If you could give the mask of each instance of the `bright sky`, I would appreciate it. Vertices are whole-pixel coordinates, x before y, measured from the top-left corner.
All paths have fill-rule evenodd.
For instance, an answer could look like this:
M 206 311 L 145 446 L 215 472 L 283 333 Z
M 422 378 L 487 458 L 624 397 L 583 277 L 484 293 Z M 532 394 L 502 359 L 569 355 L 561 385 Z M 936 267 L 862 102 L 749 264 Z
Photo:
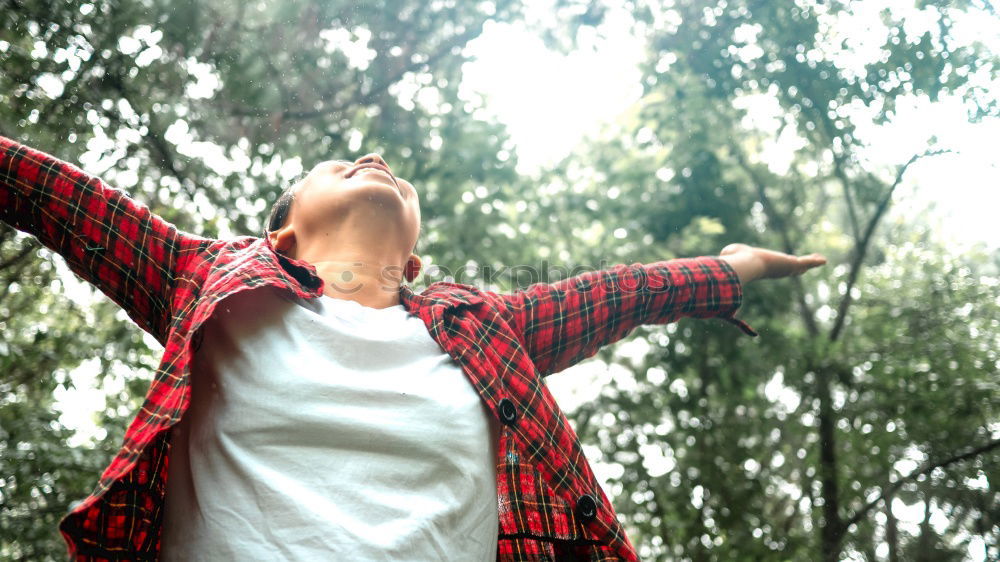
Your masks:
M 516 146 L 522 172 L 531 173 L 566 156 L 584 136 L 597 134 L 602 125 L 628 109 L 641 95 L 637 65 L 643 55 L 643 42 L 627 32 L 627 20 L 613 12 L 606 41 L 585 36 L 583 49 L 564 55 L 548 50 L 540 39 L 513 25 L 489 25 L 469 49 L 478 59 L 466 68 L 464 86 L 487 95 L 489 110 L 506 125 Z M 896 212 L 914 213 L 931 202 L 938 207 L 930 219 L 940 221 L 941 235 L 964 245 L 982 242 L 993 248 L 1000 246 L 1000 232 L 993 226 L 995 211 L 1000 205 L 1000 160 L 994 147 L 1000 135 L 1000 119 L 971 125 L 957 99 L 934 104 L 914 98 L 901 101 L 895 121 L 886 127 L 861 129 L 871 148 L 865 155 L 876 165 L 891 166 L 905 162 L 914 153 L 923 150 L 932 135 L 955 153 L 931 158 L 912 167 L 898 193 Z M 964 35 L 994 45 L 1000 53 L 1000 39 L 988 18 L 969 18 L 962 21 Z M 773 105 L 765 102 L 752 104 L 751 111 L 762 122 L 774 117 Z M 783 166 L 783 154 L 795 143 L 789 142 L 768 152 L 773 159 L 771 167 L 780 172 Z M 882 3 L 872 1 L 870 9 L 875 10 Z M 855 38 L 861 34 L 852 26 Z
M 583 37 L 584 48 L 564 56 L 549 50 L 540 39 L 514 25 L 489 25 L 469 49 L 478 59 L 466 66 L 464 88 L 487 95 L 488 111 L 507 126 L 518 152 L 521 171 L 530 174 L 565 157 L 583 137 L 597 133 L 603 124 L 616 118 L 638 99 L 641 92 L 637 64 L 643 55 L 643 43 L 628 33 L 624 16 L 612 12 L 606 40 Z M 915 99 L 902 102 L 896 121 L 888 126 L 863 132 L 872 146 L 866 155 L 874 164 L 887 165 L 902 163 L 933 135 L 957 154 L 934 158 L 914 167 L 899 195 L 895 213 L 914 214 L 932 202 L 939 207 L 930 218 L 939 222 L 941 234 L 962 246 L 982 242 L 993 248 L 1000 247 L 1000 232 L 994 226 L 996 209 L 1000 207 L 1000 166 L 995 146 L 1000 134 L 1000 119 L 969 125 L 959 104 L 951 102 L 931 106 Z M 81 429 L 80 442 L 102 435 L 93 423 L 93 414 L 104 406 L 103 392 L 94 388 L 95 364 L 86 364 L 71 375 L 79 390 L 60 395 L 61 422 Z M 593 362 L 549 379 L 550 387 L 567 410 L 594 397 L 604 383 L 629 384 L 626 374 Z M 752 116 L 764 127 L 774 116 L 774 109 L 765 102 L 750 102 Z M 769 165 L 779 172 L 791 143 L 771 147 Z M 966 34 L 983 35 L 1000 51 L 1000 40 L 985 26 L 971 22 Z M 790 400 L 779 379 L 770 388 L 780 402 Z M 619 354 L 644 354 L 642 349 L 620 345 Z M 615 473 L 613 468 L 597 466 L 601 481 Z M 537 17 L 544 17 L 548 1 L 537 4 Z M 909 518 L 911 514 L 901 512 L 900 517 Z
M 471 44 L 469 50 L 477 59 L 464 68 L 463 88 L 485 94 L 489 112 L 505 124 L 516 145 L 521 172 L 532 173 L 565 157 L 584 136 L 596 133 L 602 123 L 610 122 L 639 99 L 642 92 L 638 63 L 643 53 L 643 42 L 623 32 L 617 41 L 597 43 L 591 39 L 583 49 L 564 55 L 548 49 L 540 38 L 517 26 L 509 25 L 487 25 L 482 36 Z

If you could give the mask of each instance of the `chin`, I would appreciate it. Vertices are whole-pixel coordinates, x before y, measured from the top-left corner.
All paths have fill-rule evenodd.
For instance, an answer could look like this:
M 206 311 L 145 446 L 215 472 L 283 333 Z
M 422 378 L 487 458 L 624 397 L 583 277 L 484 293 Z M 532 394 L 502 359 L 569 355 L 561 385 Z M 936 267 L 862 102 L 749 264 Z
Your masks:
M 351 218 L 364 222 L 385 223 L 379 229 L 384 231 L 388 225 L 403 225 L 412 222 L 413 209 L 411 204 L 404 200 L 392 186 L 380 185 L 360 185 L 353 189 L 342 191 L 324 202 L 321 208 L 313 209 L 318 216 L 328 217 Z
M 401 194 L 395 185 L 388 183 L 382 183 L 373 182 L 360 185 L 353 189 L 344 193 L 344 195 L 350 198 L 353 204 L 365 204 L 370 201 L 383 205 L 389 204 L 398 205 L 401 209 L 404 205 L 404 201 Z

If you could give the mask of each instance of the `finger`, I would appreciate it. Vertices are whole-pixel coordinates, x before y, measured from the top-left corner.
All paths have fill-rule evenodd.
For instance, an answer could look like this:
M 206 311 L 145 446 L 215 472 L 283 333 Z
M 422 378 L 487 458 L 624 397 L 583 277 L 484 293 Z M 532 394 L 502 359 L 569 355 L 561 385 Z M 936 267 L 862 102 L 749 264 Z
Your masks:
M 824 265 L 828 262 L 825 257 L 816 253 L 806 256 L 800 256 L 798 259 L 799 264 L 802 268 L 803 271 Z

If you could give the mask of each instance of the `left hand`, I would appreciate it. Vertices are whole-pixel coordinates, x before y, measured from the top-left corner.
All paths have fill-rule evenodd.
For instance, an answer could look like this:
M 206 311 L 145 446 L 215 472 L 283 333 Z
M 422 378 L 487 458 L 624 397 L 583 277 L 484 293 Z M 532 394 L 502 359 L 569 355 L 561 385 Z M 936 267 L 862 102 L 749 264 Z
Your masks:
M 733 258 L 743 258 L 739 261 L 745 262 L 746 276 L 748 280 L 785 277 L 799 275 L 813 268 L 826 264 L 827 260 L 823 255 L 816 253 L 800 256 L 795 256 L 780 252 L 737 243 L 728 245 L 720 252 L 720 256 L 731 256 L 729 262 L 733 263 Z M 741 280 L 744 275 L 740 274 Z

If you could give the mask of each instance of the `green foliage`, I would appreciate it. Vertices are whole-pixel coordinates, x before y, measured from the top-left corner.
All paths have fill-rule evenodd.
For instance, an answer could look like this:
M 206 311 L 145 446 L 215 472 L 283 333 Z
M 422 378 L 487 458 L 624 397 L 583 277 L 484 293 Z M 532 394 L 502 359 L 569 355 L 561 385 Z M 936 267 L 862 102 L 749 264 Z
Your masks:
M 753 342 L 722 323 L 699 321 L 637 330 L 632 342 L 646 351 L 639 355 L 602 351 L 614 382 L 571 414 L 583 441 L 612 472 L 609 488 L 643 560 L 816 560 L 961 559 L 973 538 L 985 546 L 984 558 L 1000 555 L 1000 503 L 992 485 L 998 479 L 997 412 L 998 254 L 954 255 L 918 217 L 897 217 L 891 207 L 912 162 L 872 163 L 862 130 L 892 120 L 902 98 L 962 99 L 972 120 L 998 115 L 996 99 L 983 85 L 996 75 L 996 54 L 955 34 L 955 22 L 968 12 L 992 18 L 982 2 L 919 2 L 912 6 L 846 1 L 629 1 L 636 32 L 649 40 L 641 103 L 569 159 L 533 178 L 521 177 L 503 127 L 474 117 L 480 102 L 459 97 L 465 46 L 489 20 L 525 23 L 520 2 L 316 1 L 273 2 L 101 0 L 89 3 L 0 0 L 0 132 L 60 156 L 126 190 L 184 230 L 211 236 L 260 233 L 269 205 L 298 171 L 324 160 L 379 152 L 422 192 L 424 262 L 448 266 L 563 265 L 585 267 L 715 253 L 734 240 L 794 252 L 824 252 L 832 264 L 801 279 L 756 283 L 747 289 L 743 314 L 762 335 Z M 0 558 L 42 560 L 63 557 L 56 523 L 74 501 L 84 497 L 115 450 L 162 352 L 102 296 L 70 289 L 57 257 L 0 224 Z M 97 375 L 110 394 L 98 421 L 107 436 L 81 446 L 60 422 L 54 393 L 73 384 L 70 373 L 95 355 Z M 554 46 L 570 50 L 577 28 L 600 23 L 614 3 L 559 0 L 552 6 L 561 24 L 538 30 Z M 774 145 L 795 147 L 786 166 L 773 163 Z M 770 121 L 759 122 L 760 108 L 771 108 Z M 899 518 L 919 512 L 917 526 Z M 525 283 L 509 277 L 499 289 Z M 869 25 L 865 41 L 852 31 Z
M 994 100 L 984 98 L 973 73 L 996 76 L 995 55 L 951 35 L 953 22 L 967 6 L 926 6 L 921 13 L 887 4 L 868 39 L 881 47 L 865 52 L 851 33 L 861 2 L 725 2 L 633 3 L 638 29 L 650 37 L 644 97 L 630 116 L 545 178 L 559 196 L 539 201 L 541 225 L 554 215 L 572 234 L 568 243 L 554 236 L 549 245 L 568 248 L 601 223 L 605 234 L 575 256 L 586 262 L 597 257 L 643 261 L 718 252 L 728 242 L 739 241 L 795 253 L 824 252 L 832 265 L 800 279 L 755 284 L 747 293 L 745 315 L 763 336 L 756 342 L 741 340 L 731 328 L 686 323 L 640 334 L 650 349 L 640 362 L 608 353 L 617 382 L 572 415 L 585 442 L 598 443 L 604 461 L 616 469 L 610 485 L 643 559 L 878 559 L 877 546 L 886 544 L 884 493 L 909 506 L 931 505 L 950 522 L 943 532 L 925 522 L 915 534 L 900 525 L 889 555 L 897 559 L 915 551 L 938 560 L 961 555 L 974 535 L 996 554 L 996 495 L 991 486 L 996 464 L 996 282 L 996 255 L 954 255 L 918 222 L 889 219 L 893 195 L 911 165 L 926 154 L 888 166 L 872 163 L 859 130 L 889 121 L 902 96 L 964 98 L 972 119 L 996 113 Z M 793 148 L 787 167 L 767 160 L 766 151 L 782 143 Z M 766 107 L 774 107 L 771 127 L 754 121 Z M 937 23 L 924 31 L 914 23 L 919 14 Z M 626 229 L 624 241 L 609 236 L 616 227 Z M 987 449 L 967 458 L 963 454 L 982 445 Z M 930 138 L 928 156 L 940 149 Z M 919 468 L 943 466 L 918 475 Z

